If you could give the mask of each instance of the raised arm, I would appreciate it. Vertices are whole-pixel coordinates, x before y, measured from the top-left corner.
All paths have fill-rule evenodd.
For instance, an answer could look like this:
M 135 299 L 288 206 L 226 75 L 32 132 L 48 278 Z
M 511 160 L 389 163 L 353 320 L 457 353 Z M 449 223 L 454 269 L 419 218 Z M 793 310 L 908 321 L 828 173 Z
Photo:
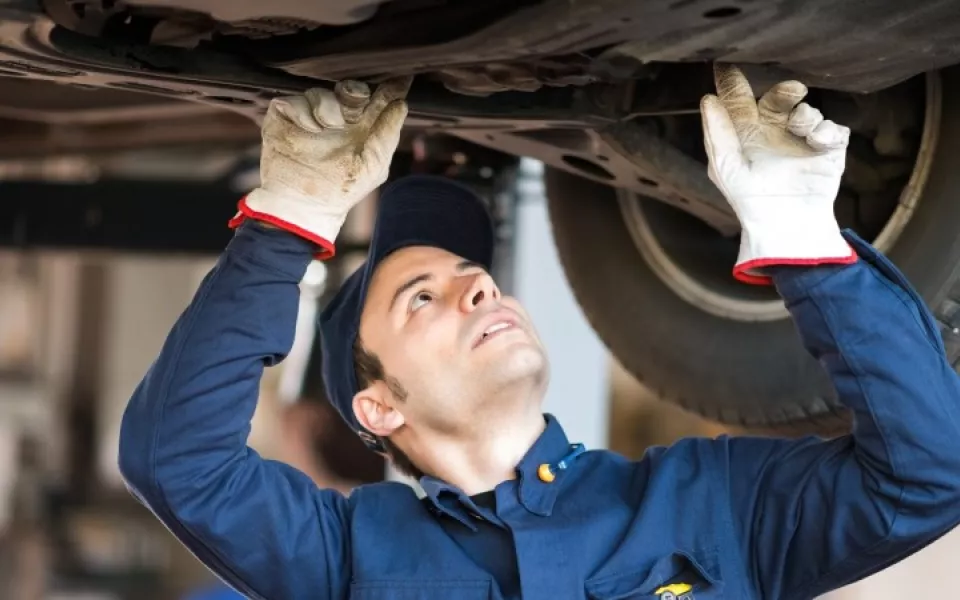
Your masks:
M 733 438 L 721 443 L 722 471 L 727 482 L 736 543 L 759 598 L 809 599 L 866 577 L 914 553 L 960 523 L 960 380 L 946 359 L 936 324 L 920 299 L 888 261 L 853 236 L 862 258 L 854 266 L 790 269 L 776 273 L 775 281 L 799 329 L 804 345 L 827 368 L 841 401 L 854 412 L 853 434 L 833 440 L 808 439 L 799 441 Z
M 243 225 L 170 333 L 159 356 L 132 397 L 125 414 L 121 430 L 120 468 L 131 490 L 201 561 L 248 597 L 275 600 L 311 597 L 340 598 L 349 578 L 347 500 L 337 492 L 318 489 L 310 478 L 285 464 L 262 459 L 246 445 L 264 366 L 282 361 L 292 344 L 299 296 L 298 284 L 314 250 L 311 244 L 279 230 L 267 231 L 252 223 Z
M 349 504 L 337 491 L 319 490 L 307 476 L 286 465 L 262 459 L 246 445 L 264 366 L 282 361 L 293 343 L 300 281 L 312 258 L 332 255 L 334 241 L 349 210 L 385 180 L 407 111 L 403 97 L 410 81 L 384 83 L 366 102 L 342 107 L 334 91 L 314 89 L 301 96 L 273 100 L 264 120 L 260 186 L 244 199 L 233 222 L 237 233 L 171 332 L 159 356 L 136 391 L 125 413 L 121 432 L 120 469 L 131 490 L 203 562 L 247 597 L 272 600 L 346 597 L 350 577 Z M 362 83 L 350 88 L 351 101 L 365 91 Z
M 753 597 L 783 600 L 812 598 L 876 572 L 932 542 L 960 522 L 960 380 L 948 363 L 936 324 L 917 294 L 892 264 L 851 232 L 841 233 L 832 210 L 844 168 L 849 130 L 823 118 L 819 111 L 801 102 L 807 90 L 800 82 L 780 82 L 756 102 L 748 82 L 736 68 L 717 67 L 718 97 L 705 97 L 702 107 L 710 176 L 735 208 L 743 228 L 740 253 L 733 273 L 744 282 L 775 285 L 788 306 L 806 348 L 827 369 L 841 402 L 854 412 L 853 434 L 829 441 L 813 438 L 797 441 L 751 438 L 725 438 L 707 445 L 718 461 L 712 472 L 719 476 L 729 515 L 731 546 L 736 549 Z

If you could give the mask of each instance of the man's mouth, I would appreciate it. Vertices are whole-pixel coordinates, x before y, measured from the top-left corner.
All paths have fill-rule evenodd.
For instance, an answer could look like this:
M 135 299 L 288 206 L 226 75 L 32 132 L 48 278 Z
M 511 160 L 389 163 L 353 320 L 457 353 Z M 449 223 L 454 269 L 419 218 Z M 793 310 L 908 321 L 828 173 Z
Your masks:
M 494 323 L 487 327 L 475 341 L 473 347 L 475 348 L 484 343 L 505 332 L 516 328 L 516 324 L 507 320 L 502 320 Z

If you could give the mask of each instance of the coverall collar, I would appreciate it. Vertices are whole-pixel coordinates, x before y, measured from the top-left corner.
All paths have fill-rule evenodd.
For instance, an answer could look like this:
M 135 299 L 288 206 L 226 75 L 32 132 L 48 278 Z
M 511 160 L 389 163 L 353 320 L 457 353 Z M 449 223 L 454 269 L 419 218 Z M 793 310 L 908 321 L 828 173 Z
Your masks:
M 554 465 L 570 455 L 571 446 L 562 427 L 553 415 L 545 414 L 546 427 L 516 467 L 517 479 L 503 482 L 496 487 L 498 502 L 506 491 L 511 492 L 515 500 L 531 513 L 542 516 L 550 516 L 563 480 L 563 472 L 558 472 Z M 457 487 L 432 476 L 423 476 L 419 482 L 426 495 L 426 499 L 434 514 L 443 513 L 459 521 L 475 531 L 477 526 L 471 521 L 482 513 L 472 499 Z M 551 482 L 543 481 L 538 473 L 542 465 L 552 465 L 556 478 Z

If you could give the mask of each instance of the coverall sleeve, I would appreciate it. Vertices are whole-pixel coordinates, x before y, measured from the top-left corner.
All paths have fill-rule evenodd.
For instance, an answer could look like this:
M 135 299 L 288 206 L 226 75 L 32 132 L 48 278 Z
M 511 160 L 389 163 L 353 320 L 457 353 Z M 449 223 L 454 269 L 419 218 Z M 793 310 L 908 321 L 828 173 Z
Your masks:
M 299 283 L 311 259 L 312 246 L 288 233 L 248 223 L 241 226 L 171 331 L 159 355 L 130 400 L 122 421 L 119 466 L 129 488 L 191 552 L 232 586 L 250 598 L 274 600 L 345 597 L 349 578 L 348 501 L 339 492 L 319 489 L 312 480 L 292 467 L 262 458 L 246 445 L 264 366 L 276 364 L 284 358 L 292 346 L 299 300 Z
M 960 380 L 947 360 L 937 323 L 903 275 L 885 258 L 850 232 L 843 232 L 862 258 L 854 265 L 780 269 L 773 277 L 807 349 L 827 369 L 841 402 L 853 411 L 853 433 L 836 439 L 779 440 L 759 438 L 727 438 L 720 445 L 735 541 L 757 598 L 810 599 L 866 577 L 906 557 L 939 538 L 960 522 Z

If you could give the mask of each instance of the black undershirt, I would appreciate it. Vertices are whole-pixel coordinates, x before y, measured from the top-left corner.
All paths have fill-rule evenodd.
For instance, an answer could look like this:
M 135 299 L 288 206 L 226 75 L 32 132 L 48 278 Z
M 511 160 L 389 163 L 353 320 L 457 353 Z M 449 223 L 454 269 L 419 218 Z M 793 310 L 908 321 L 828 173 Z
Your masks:
M 490 510 L 490 511 L 495 513 L 496 502 L 495 493 L 492 489 L 489 491 L 483 492 L 470 497 L 471 499 L 478 507 Z

